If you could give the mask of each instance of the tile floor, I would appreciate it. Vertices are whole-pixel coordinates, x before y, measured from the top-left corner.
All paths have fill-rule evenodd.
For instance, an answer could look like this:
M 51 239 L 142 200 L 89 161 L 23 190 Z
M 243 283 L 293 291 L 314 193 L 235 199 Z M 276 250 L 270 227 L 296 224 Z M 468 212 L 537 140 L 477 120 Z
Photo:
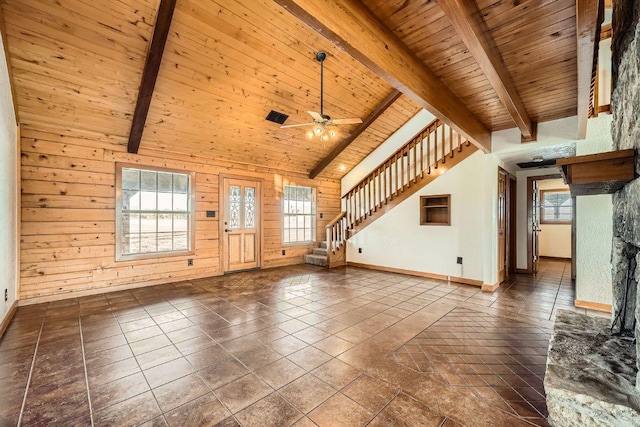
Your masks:
M 566 262 L 544 262 L 537 277 L 516 276 L 494 293 L 481 292 L 478 288 L 416 277 L 352 268 L 330 270 L 304 265 L 224 276 L 21 307 L 0 342 L 1 425 L 224 426 L 360 426 L 493 426 L 546 425 L 542 384 L 546 342 L 557 309 L 572 309 L 573 295 Z

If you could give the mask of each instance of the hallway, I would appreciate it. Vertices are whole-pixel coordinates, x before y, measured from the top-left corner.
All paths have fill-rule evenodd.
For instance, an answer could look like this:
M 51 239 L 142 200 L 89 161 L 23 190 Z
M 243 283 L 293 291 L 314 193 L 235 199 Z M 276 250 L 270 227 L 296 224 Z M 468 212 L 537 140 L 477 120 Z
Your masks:
M 202 425 L 311 426 L 362 425 L 489 426 L 546 425 L 543 381 L 547 346 L 553 317 L 558 309 L 572 309 L 573 293 L 568 262 L 544 261 L 536 277 L 518 275 L 491 295 L 471 286 L 350 267 L 332 270 L 303 265 L 223 276 L 21 307 L 0 343 L 0 377 L 6 397 L 0 403 L 0 425 Z

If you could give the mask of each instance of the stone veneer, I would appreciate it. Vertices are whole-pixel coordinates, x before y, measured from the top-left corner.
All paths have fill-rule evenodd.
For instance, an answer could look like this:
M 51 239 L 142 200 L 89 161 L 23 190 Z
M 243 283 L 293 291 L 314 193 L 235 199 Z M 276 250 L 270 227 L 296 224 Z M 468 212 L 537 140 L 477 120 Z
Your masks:
M 554 326 L 554 332 L 550 343 L 545 378 L 545 386 L 547 406 L 549 413 L 548 422 L 554 426 L 640 426 L 640 391 L 634 387 L 636 372 L 634 364 L 636 356 L 635 347 L 632 342 L 633 338 L 611 334 L 609 319 L 588 316 L 569 311 L 559 311 Z
M 640 179 L 635 179 L 613 195 L 612 285 L 613 296 L 611 321 L 568 312 L 560 312 L 557 317 L 549 350 L 545 383 L 550 424 L 557 426 L 640 426 L 640 357 L 640 293 L 637 288 L 640 278 Z M 614 150 L 640 148 L 640 0 L 614 0 L 613 18 L 612 65 L 613 90 L 612 100 L 613 118 L 611 130 Z M 640 172 L 640 160 L 636 155 L 636 173 Z
M 612 98 L 613 117 L 612 128 L 613 149 L 618 150 L 640 147 L 640 0 L 615 0 L 614 4 L 613 17 L 612 69 L 614 90 Z M 613 195 L 613 247 L 612 254 L 613 276 L 613 313 L 612 326 L 615 331 L 640 337 L 640 292 L 637 292 L 637 285 L 640 280 L 640 268 L 636 268 L 640 261 L 640 180 L 635 179 Z M 636 172 L 640 171 L 640 162 L 636 155 Z M 636 340 L 636 354 L 640 356 L 639 346 L 640 341 Z M 636 366 L 640 368 L 640 360 L 636 358 Z M 636 379 L 636 387 L 640 383 Z

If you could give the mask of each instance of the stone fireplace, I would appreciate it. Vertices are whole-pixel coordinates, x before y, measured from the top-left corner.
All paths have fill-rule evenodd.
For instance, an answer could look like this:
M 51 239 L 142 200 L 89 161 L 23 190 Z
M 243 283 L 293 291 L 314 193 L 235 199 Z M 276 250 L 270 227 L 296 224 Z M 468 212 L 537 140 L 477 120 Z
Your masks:
M 613 294 L 611 319 L 594 318 L 571 312 L 562 312 L 558 314 L 549 351 L 545 384 L 550 423 L 555 426 L 613 426 L 640 425 L 640 327 L 640 294 L 638 290 L 640 275 L 640 179 L 635 179 L 613 194 L 613 238 L 611 250 Z M 640 150 L 640 0 L 614 0 L 613 16 L 612 75 L 614 89 L 612 99 L 613 118 L 612 129 L 613 150 L 636 149 L 635 165 L 636 177 L 640 171 L 640 158 L 637 154 Z
M 613 18 L 612 73 L 614 92 L 612 98 L 613 110 L 612 137 L 614 150 L 629 149 L 640 150 L 640 0 L 619 0 L 614 2 Z M 640 179 L 635 179 L 613 195 L 613 231 L 614 239 L 612 249 L 613 283 L 613 307 L 612 332 L 633 337 L 640 337 L 640 295 L 637 291 L 637 285 L 640 280 L 640 250 Z M 636 368 L 640 368 L 640 340 L 636 339 Z M 636 175 L 640 170 L 639 159 L 636 155 Z M 636 380 L 636 387 L 640 388 L 640 380 Z

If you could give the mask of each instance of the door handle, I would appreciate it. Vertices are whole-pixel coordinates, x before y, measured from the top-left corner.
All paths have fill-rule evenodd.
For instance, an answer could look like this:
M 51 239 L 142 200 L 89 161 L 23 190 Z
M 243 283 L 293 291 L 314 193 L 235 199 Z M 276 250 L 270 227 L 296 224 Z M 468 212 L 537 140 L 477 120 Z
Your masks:
M 233 231 L 230 229 L 226 229 L 223 231 L 228 232 Z

